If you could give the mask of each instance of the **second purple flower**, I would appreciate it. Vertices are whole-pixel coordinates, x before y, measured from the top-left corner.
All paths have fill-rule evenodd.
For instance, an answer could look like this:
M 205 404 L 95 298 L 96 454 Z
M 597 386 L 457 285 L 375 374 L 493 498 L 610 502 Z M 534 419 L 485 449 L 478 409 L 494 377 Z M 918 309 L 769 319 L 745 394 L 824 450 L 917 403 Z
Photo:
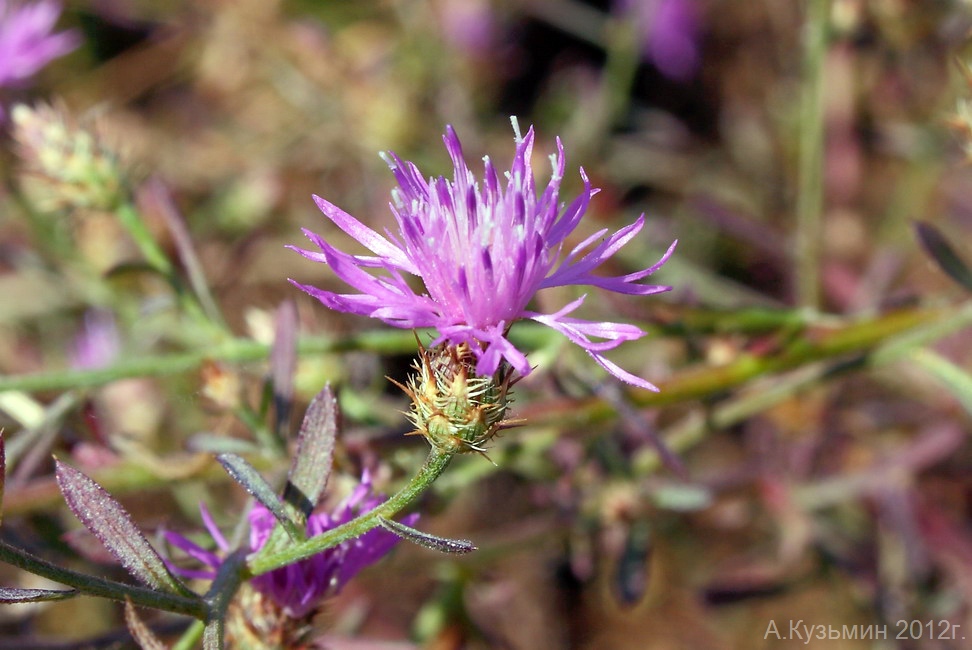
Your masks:
M 293 248 L 307 259 L 325 263 L 357 293 L 337 293 L 290 281 L 334 310 L 377 318 L 393 326 L 405 328 L 434 327 L 440 335 L 429 347 L 442 343 L 467 344 L 476 356 L 476 374 L 486 376 L 495 374 L 504 360 L 523 376 L 532 371 L 526 356 L 505 337 L 516 319 L 533 319 L 562 333 L 615 377 L 642 388 L 657 390 L 652 384 L 626 371 L 601 354 L 646 333 L 631 324 L 582 320 L 569 316 L 584 302 L 584 296 L 547 315 L 526 308 L 539 289 L 570 285 L 586 285 L 623 294 L 647 295 L 668 291 L 671 287 L 641 283 L 666 261 L 675 247 L 674 243 L 655 265 L 626 275 L 610 277 L 595 276 L 592 272 L 642 230 L 644 217 L 608 236 L 608 229 L 601 229 L 563 254 L 567 237 L 576 229 L 595 190 L 583 170 L 579 171 L 585 190 L 566 207 L 558 194 L 565 170 L 564 147 L 558 138 L 551 180 L 539 195 L 531 165 L 534 129 L 521 136 L 515 120 L 516 150 L 511 169 L 502 178 L 488 157 L 484 159 L 484 176 L 479 183 L 466 165 L 457 133 L 449 126 L 443 138 L 454 167 L 453 178 L 424 178 L 416 166 L 392 153 L 384 155 L 400 186 L 393 191 L 391 207 L 399 232 L 382 235 L 323 198 L 313 197 L 324 214 L 336 225 L 371 251 L 375 256 L 350 255 L 335 248 L 317 234 L 305 229 L 304 233 L 321 252 Z M 407 282 L 404 273 L 421 277 L 427 293 L 416 293 Z M 386 272 L 373 274 L 371 268 Z

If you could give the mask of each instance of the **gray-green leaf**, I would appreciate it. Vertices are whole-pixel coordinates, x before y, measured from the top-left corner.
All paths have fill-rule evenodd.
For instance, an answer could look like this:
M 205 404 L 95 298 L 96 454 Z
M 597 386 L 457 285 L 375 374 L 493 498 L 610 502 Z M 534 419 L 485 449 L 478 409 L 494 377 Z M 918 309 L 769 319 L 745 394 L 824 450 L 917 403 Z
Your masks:
M 196 596 L 169 572 L 162 559 L 133 522 L 128 512 L 103 488 L 81 472 L 56 460 L 56 480 L 69 507 L 82 524 L 98 539 L 132 576 L 151 587 L 186 596 Z

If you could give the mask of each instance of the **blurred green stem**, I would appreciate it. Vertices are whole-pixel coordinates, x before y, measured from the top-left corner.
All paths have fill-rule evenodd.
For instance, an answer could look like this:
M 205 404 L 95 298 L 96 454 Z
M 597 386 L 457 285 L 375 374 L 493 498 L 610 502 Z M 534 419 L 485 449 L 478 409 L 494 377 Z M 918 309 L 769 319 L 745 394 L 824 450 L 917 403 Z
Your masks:
M 831 0 L 807 0 L 807 15 L 805 23 L 803 81 L 799 122 L 799 173 L 796 202 L 797 224 L 795 243 L 797 282 L 798 305 L 815 310 L 820 308 L 820 244 L 824 189 L 823 185 L 824 121 L 824 71 Z
M 194 650 L 202 637 L 205 625 L 203 621 L 197 620 L 192 623 L 177 641 L 172 645 L 171 650 Z
M 901 332 L 935 322 L 947 327 L 955 310 L 947 308 L 913 308 L 853 323 L 831 318 L 826 326 L 810 327 L 782 351 L 757 357 L 745 356 L 728 365 L 686 371 L 663 383 L 661 394 L 639 393 L 637 400 L 654 403 L 679 402 L 731 387 L 755 375 L 845 353 L 864 351 Z M 97 386 L 125 378 L 169 375 L 195 371 L 206 361 L 242 363 L 266 360 L 271 346 L 247 339 L 231 339 L 204 350 L 124 360 L 110 367 L 86 370 L 62 370 L 21 375 L 0 376 L 0 390 L 51 391 Z M 687 329 L 697 334 L 730 332 L 759 333 L 779 328 L 791 333 L 810 322 L 805 313 L 796 311 L 751 310 L 737 314 L 697 311 L 675 313 L 671 324 L 654 329 L 684 337 Z M 304 337 L 297 343 L 300 356 L 348 351 L 367 351 L 386 354 L 415 352 L 415 334 L 407 330 L 381 329 L 338 339 L 326 337 Z M 510 332 L 513 343 L 529 348 L 541 346 L 555 335 L 543 326 L 521 323 Z M 420 340 L 428 340 L 427 331 L 418 331 Z
M 103 385 L 121 379 L 136 377 L 161 376 L 194 371 L 208 361 L 220 361 L 242 363 L 266 360 L 271 346 L 248 339 L 231 339 L 203 350 L 124 360 L 110 367 L 85 370 L 63 370 L 23 375 L 0 376 L 0 392 L 9 390 L 38 391 L 52 391 Z M 386 329 L 366 332 L 341 339 L 322 337 L 311 337 L 300 339 L 297 351 L 301 354 L 316 354 L 356 350 L 371 351 L 381 353 L 409 352 L 416 349 L 415 336 L 411 331 Z
M 920 349 L 912 352 L 908 358 L 946 386 L 949 390 L 959 401 L 968 413 L 972 416 L 972 376 L 967 371 L 941 355 L 927 349 Z
M 612 126 L 621 122 L 628 109 L 639 63 L 639 37 L 637 20 L 628 17 L 607 21 L 607 34 L 606 59 L 602 76 L 602 99 L 603 115 L 590 137 L 597 138 L 596 142 L 602 143 L 607 141 Z
M 185 286 L 170 259 L 158 244 L 153 235 L 146 226 L 142 216 L 133 203 L 125 202 L 116 209 L 115 213 L 120 222 L 132 238 L 149 265 L 153 269 L 165 278 L 177 296 L 180 306 L 186 314 L 208 329 L 218 333 L 228 333 L 226 326 L 212 298 L 200 269 L 189 266 L 190 280 L 193 292 Z
M 141 216 L 132 203 L 125 202 L 116 209 L 115 213 L 120 222 L 129 234 L 150 266 L 164 276 L 171 279 L 175 276 L 174 269 L 168 257 L 158 244 L 146 226 Z
M 290 545 L 280 550 L 265 547 L 266 552 L 259 552 L 250 558 L 248 565 L 250 576 L 256 576 L 310 557 L 324 550 L 334 547 L 347 540 L 359 537 L 370 530 L 380 525 L 379 518 L 391 519 L 397 513 L 412 502 L 430 486 L 438 478 L 448 465 L 452 458 L 452 454 L 443 453 L 433 448 L 421 469 L 401 490 L 387 500 L 383 504 L 351 521 L 303 542 Z
M 662 392 L 632 391 L 631 402 L 640 407 L 680 404 L 723 394 L 757 378 L 837 359 L 857 359 L 859 365 L 879 365 L 905 359 L 914 351 L 972 324 L 972 301 L 957 308 L 931 308 L 906 310 L 855 323 L 835 324 L 827 328 L 808 328 L 782 348 L 762 355 L 746 354 L 725 365 L 686 370 L 659 384 Z M 170 365 L 164 365 L 168 357 L 147 359 L 144 367 L 127 365 L 66 376 L 51 374 L 0 378 L 0 390 L 20 389 L 39 390 L 51 389 L 54 380 L 79 379 L 85 385 L 95 385 L 123 377 L 144 375 L 150 370 L 160 374 L 193 370 L 206 359 L 249 361 L 265 359 L 269 348 L 251 341 L 235 341 L 204 354 L 183 355 Z M 614 409 L 598 397 L 585 400 L 550 400 L 525 407 L 519 415 L 540 428 L 568 422 L 573 426 L 605 421 L 615 416 Z M 338 341 L 331 339 L 304 339 L 298 347 L 303 354 L 363 349 L 384 353 L 411 351 L 415 349 L 414 335 L 410 331 L 381 330 Z M 127 461 L 93 472 L 91 477 L 109 491 L 117 494 L 164 485 L 171 480 L 141 463 Z M 47 509 L 62 501 L 54 480 L 38 479 L 21 487 L 8 488 L 4 505 L 7 515 L 20 514 Z M 215 480 L 225 479 L 225 474 L 214 462 L 196 470 L 188 469 L 195 476 Z M 537 327 L 520 331 L 541 337 Z M 68 387 L 76 384 L 68 382 L 57 386 Z

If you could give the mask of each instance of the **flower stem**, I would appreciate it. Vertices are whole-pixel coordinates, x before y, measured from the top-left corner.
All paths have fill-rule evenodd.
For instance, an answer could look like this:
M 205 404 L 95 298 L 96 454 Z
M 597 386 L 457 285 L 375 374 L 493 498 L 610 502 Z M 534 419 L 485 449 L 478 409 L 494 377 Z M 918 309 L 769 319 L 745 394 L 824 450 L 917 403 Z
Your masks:
M 171 650 L 193 650 L 197 647 L 198 641 L 202 638 L 205 625 L 202 620 L 196 620 L 191 624 L 177 641 L 171 646 Z
M 29 572 L 74 588 L 86 594 L 124 602 L 126 598 L 136 605 L 192 616 L 202 620 L 209 616 L 209 608 L 202 599 L 195 599 L 154 590 L 143 587 L 116 582 L 84 574 L 57 566 L 10 545 L 0 540 L 0 560 Z
M 799 124 L 799 174 L 796 209 L 797 217 L 796 243 L 797 296 L 800 306 L 815 310 L 820 308 L 819 266 L 821 215 L 823 203 L 824 95 L 824 62 L 827 46 L 827 30 L 831 0 L 810 0 L 805 26 L 804 67 L 804 84 Z
M 398 492 L 381 505 L 349 522 L 320 535 L 278 551 L 267 547 L 270 552 L 259 552 L 249 559 L 248 566 L 249 577 L 257 576 L 307 558 L 350 539 L 358 537 L 380 525 L 379 517 L 390 518 L 413 501 L 438 478 L 451 461 L 452 455 L 432 448 L 425 463 L 416 475 Z
M 169 259 L 145 225 L 137 210 L 131 203 L 125 202 L 116 209 L 115 213 L 119 221 L 129 234 L 148 263 L 153 268 L 166 278 L 174 278 L 174 269 Z
M 208 361 L 243 362 L 259 361 L 268 358 L 271 346 L 248 339 L 238 338 L 223 341 L 205 349 L 125 360 L 109 367 L 84 370 L 62 370 L 29 374 L 0 376 L 0 392 L 14 390 L 31 391 L 53 391 L 98 386 L 121 379 L 136 377 L 163 376 L 193 371 Z M 416 348 L 415 337 L 410 330 L 376 330 L 341 339 L 318 337 L 303 337 L 298 344 L 298 352 L 302 354 L 316 354 L 354 350 L 370 351 L 380 353 L 394 353 L 413 352 Z

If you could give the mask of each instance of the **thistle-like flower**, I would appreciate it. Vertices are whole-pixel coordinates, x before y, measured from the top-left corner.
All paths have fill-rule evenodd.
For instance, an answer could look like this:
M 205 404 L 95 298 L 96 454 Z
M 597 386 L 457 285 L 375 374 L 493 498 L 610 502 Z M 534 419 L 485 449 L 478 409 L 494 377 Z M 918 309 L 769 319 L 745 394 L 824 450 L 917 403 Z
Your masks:
M 535 134 L 532 128 L 522 137 L 515 119 L 516 153 L 504 187 L 489 157 L 485 159 L 483 183 L 478 183 L 465 163 L 459 139 L 450 126 L 443 138 L 455 170 L 451 181 L 443 177 L 425 180 L 416 166 L 392 153 L 384 155 L 400 186 L 393 192 L 391 208 L 399 229 L 383 236 L 331 203 L 315 195 L 316 204 L 332 222 L 370 250 L 375 256 L 346 254 L 309 229 L 303 231 L 321 252 L 293 248 L 308 259 L 328 264 L 336 275 L 359 293 L 341 294 L 290 281 L 332 309 L 376 318 L 401 328 L 434 327 L 439 334 L 429 347 L 445 342 L 468 346 L 476 359 L 475 372 L 482 376 L 495 375 L 504 360 L 523 377 L 532 371 L 526 356 L 507 339 L 507 332 L 516 319 L 533 319 L 562 333 L 615 377 L 642 388 L 657 390 L 652 384 L 628 372 L 604 357 L 602 353 L 646 333 L 634 325 L 612 322 L 595 322 L 569 317 L 584 301 L 584 295 L 549 315 L 526 309 L 536 293 L 543 288 L 571 285 L 588 285 L 623 294 L 647 295 L 668 291 L 670 287 L 638 283 L 658 269 L 672 253 L 674 243 L 656 264 L 642 270 L 616 277 L 595 276 L 591 273 L 641 231 L 645 216 L 605 238 L 608 229 L 599 230 L 561 256 L 568 236 L 576 229 L 595 191 L 581 168 L 584 191 L 566 207 L 558 199 L 565 168 L 564 148 L 558 138 L 556 155 L 551 157 L 554 172 L 546 188 L 538 197 L 531 162 Z M 424 283 L 426 293 L 415 293 L 403 274 L 419 276 Z M 367 269 L 378 269 L 386 272 L 375 276 Z
M 21 86 L 50 61 L 75 49 L 79 43 L 79 36 L 72 31 L 51 33 L 61 11 L 60 3 L 47 0 L 31 4 L 18 5 L 8 0 L 0 0 L 0 87 Z M 0 122 L 5 114 L 0 106 Z
M 291 647 L 284 640 L 296 640 L 305 633 L 310 618 L 324 600 L 337 594 L 359 571 L 386 556 L 400 539 L 393 533 L 378 527 L 311 557 L 253 578 L 231 609 L 226 631 L 237 639 L 234 647 L 278 647 L 267 640 L 274 638 L 280 640 L 280 647 Z M 313 537 L 344 524 L 384 503 L 385 496 L 373 493 L 369 472 L 365 472 L 360 484 L 333 512 L 315 512 L 307 520 L 307 536 Z M 203 521 L 219 552 L 209 551 L 179 534 L 168 531 L 164 534 L 168 542 L 203 564 L 205 568 L 197 570 L 171 565 L 174 572 L 190 578 L 213 579 L 230 547 L 204 506 L 201 510 Z M 252 552 L 259 551 L 268 541 L 277 521 L 265 506 L 255 503 L 249 515 L 250 530 L 249 547 Z M 414 523 L 418 516 L 413 514 L 402 519 L 406 526 Z M 250 637 L 263 639 L 262 645 L 246 644 Z
M 411 399 L 411 408 L 408 415 L 415 427 L 414 433 L 424 435 L 434 447 L 448 453 L 476 452 L 485 455 L 485 444 L 500 431 L 519 425 L 521 421 L 504 419 L 511 399 L 509 389 L 515 381 L 508 370 L 499 377 L 476 376 L 473 370 L 475 357 L 467 344 L 457 346 L 441 345 L 432 349 L 420 349 L 420 356 L 414 365 L 416 372 L 410 379 L 407 386 L 397 384 Z

